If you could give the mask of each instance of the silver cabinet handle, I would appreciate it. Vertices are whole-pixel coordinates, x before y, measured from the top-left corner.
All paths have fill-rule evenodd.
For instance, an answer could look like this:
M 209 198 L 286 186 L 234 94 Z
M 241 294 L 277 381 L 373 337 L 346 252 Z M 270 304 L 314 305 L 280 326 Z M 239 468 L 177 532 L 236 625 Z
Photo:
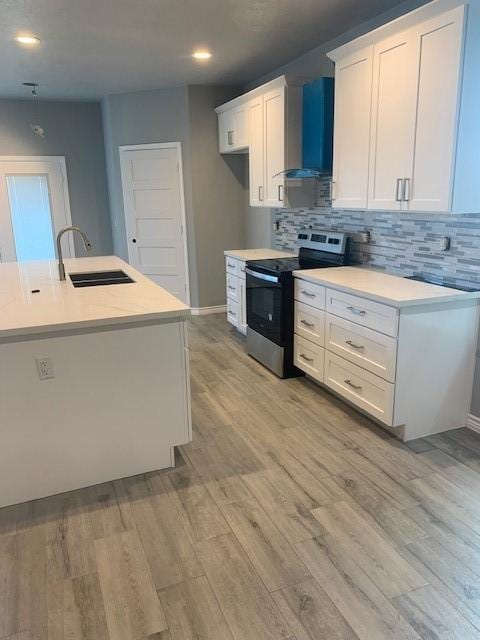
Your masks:
M 227 135 L 228 145 L 232 146 L 234 143 L 234 132 L 233 130 L 229 130 L 227 133 Z
M 228 288 L 229 290 L 234 291 L 236 290 L 236 287 L 232 286 L 229 285 Z
M 311 323 L 303 319 L 300 322 L 304 325 L 308 327 L 313 327 L 315 326 L 314 323 Z
M 228 312 L 228 316 L 229 315 L 233 317 L 236 317 L 236 314 L 232 311 L 229 310 Z
M 403 198 L 403 193 L 404 189 L 403 185 L 404 181 L 402 178 L 397 178 L 396 187 L 396 194 L 395 199 L 397 202 L 401 202 Z
M 336 181 L 332 179 L 331 181 L 330 179 L 330 200 L 333 202 L 335 200 L 334 191 L 334 185 L 336 185 Z
M 314 360 L 314 359 L 309 357 L 304 354 L 300 354 L 300 357 L 306 361 L 309 362 L 313 362 Z
M 363 316 L 366 315 L 366 311 L 364 310 L 358 309 L 352 306 L 347 306 L 347 308 L 350 312 L 354 314 Z
M 305 290 L 301 290 L 301 294 L 302 294 L 308 297 L 316 297 L 316 294 L 314 294 L 310 292 Z
M 346 344 L 347 344 L 353 348 L 360 350 L 364 350 L 362 349 L 366 348 L 362 345 L 358 345 L 354 343 L 350 340 L 346 340 Z
M 344 380 L 345 384 L 358 391 L 361 391 L 363 386 L 355 385 L 351 380 L 348 379 Z
M 232 263 L 227 262 L 227 266 L 230 268 L 234 268 L 236 265 Z
M 258 197 L 259 201 L 263 201 L 263 186 L 259 186 L 258 189 Z
M 403 181 L 402 200 L 405 202 L 409 202 L 411 197 L 410 192 L 410 178 L 404 178 Z
M 278 186 L 278 200 L 281 202 L 283 202 L 283 186 L 284 185 L 280 184 Z

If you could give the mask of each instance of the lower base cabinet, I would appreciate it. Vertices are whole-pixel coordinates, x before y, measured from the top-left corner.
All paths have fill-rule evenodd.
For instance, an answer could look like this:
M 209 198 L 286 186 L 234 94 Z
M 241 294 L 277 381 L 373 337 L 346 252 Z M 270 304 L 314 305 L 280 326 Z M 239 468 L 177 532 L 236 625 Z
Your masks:
M 299 368 L 310 375 L 316 380 L 323 383 L 324 377 L 324 364 L 325 352 L 323 348 L 297 335 L 295 336 L 294 351 L 294 364 Z
M 246 281 L 245 262 L 236 258 L 226 257 L 226 282 L 227 304 L 227 321 L 231 324 L 240 332 L 245 335 L 247 330 L 246 309 Z
M 295 326 L 294 349 L 295 365 L 316 381 L 324 385 L 389 429 L 404 441 L 465 426 L 469 412 L 474 369 L 479 315 L 477 301 L 467 299 L 446 303 L 415 305 L 399 308 L 297 278 L 295 289 Z
M 326 350 L 324 365 L 323 383 L 354 404 L 389 426 L 393 426 L 394 385 L 373 374 Z

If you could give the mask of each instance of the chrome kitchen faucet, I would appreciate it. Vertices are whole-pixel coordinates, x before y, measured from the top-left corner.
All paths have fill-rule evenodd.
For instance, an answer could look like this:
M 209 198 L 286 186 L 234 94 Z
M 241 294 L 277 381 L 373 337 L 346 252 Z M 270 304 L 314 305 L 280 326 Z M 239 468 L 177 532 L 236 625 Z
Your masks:
M 61 229 L 58 233 L 56 238 L 57 248 L 58 263 L 59 275 L 60 280 L 63 281 L 66 279 L 61 244 L 61 239 L 64 234 L 69 231 L 76 232 L 80 234 L 82 238 L 85 248 L 86 252 L 91 251 L 92 245 L 85 233 L 78 227 L 74 226 L 70 226 Z

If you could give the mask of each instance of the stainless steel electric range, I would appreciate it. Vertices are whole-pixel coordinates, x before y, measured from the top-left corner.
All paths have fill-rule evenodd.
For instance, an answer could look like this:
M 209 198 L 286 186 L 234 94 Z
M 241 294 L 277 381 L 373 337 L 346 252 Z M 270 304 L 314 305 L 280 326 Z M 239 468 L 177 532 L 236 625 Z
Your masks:
M 293 363 L 294 321 L 294 284 L 293 271 L 299 270 L 341 266 L 349 264 L 349 239 L 344 233 L 315 231 L 308 231 L 298 233 L 299 254 L 298 258 L 286 258 L 246 261 L 247 335 L 247 352 L 281 378 L 285 378 L 304 375 Z

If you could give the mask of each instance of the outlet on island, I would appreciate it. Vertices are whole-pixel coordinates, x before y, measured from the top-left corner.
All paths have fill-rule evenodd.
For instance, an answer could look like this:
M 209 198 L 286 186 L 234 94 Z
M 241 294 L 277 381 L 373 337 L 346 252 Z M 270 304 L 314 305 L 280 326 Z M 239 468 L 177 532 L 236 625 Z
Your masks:
M 51 358 L 40 358 L 36 359 L 37 370 L 39 379 L 42 380 L 54 378 L 54 373 L 53 366 Z

